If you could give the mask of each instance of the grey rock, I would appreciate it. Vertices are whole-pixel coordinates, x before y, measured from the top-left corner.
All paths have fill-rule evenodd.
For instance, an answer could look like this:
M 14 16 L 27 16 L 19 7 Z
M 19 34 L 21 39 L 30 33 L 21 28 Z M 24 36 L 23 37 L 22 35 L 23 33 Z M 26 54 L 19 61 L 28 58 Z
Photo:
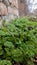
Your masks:
M 3 0 L 3 3 L 7 6 L 9 6 L 10 5 L 9 0 Z

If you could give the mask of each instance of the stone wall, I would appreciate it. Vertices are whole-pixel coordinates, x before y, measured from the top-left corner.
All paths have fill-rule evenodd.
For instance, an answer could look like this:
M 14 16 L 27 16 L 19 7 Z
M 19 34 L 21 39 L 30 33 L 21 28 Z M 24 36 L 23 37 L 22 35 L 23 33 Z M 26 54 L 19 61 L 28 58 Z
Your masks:
M 18 0 L 0 0 L 0 20 L 4 19 L 8 21 L 9 20 L 13 18 L 19 17 L 18 6 Z
M 10 22 L 10 20 L 18 17 L 27 15 L 28 10 L 27 7 L 26 0 L 0 0 L 0 22 L 1 20 L 0 25 L 2 24 L 2 20 L 4 20 L 4 18 L 7 22 L 7 24 L 9 20 Z
M 19 16 L 26 16 L 27 15 L 29 11 L 28 10 L 27 0 L 18 0 L 18 4 Z
M 13 18 L 20 17 L 18 16 L 23 16 L 27 15 L 27 9 L 26 2 L 25 1 L 27 0 L 0 0 L 0 20 L 3 19 L 7 20 L 7 21 Z
M 28 7 L 29 3 L 28 5 L 29 1 L 28 3 L 26 2 L 30 0 L 0 0 L 0 21 L 4 19 L 8 21 L 13 18 L 15 18 L 21 16 L 32 15 L 34 15 L 30 13 L 28 9 Z
M 27 0 L 0 0 L 0 19 L 1 23 L 3 19 L 4 21 L 4 19 L 8 21 L 10 21 L 10 20 L 21 16 L 32 15 L 34 14 L 29 13 L 28 7 Z

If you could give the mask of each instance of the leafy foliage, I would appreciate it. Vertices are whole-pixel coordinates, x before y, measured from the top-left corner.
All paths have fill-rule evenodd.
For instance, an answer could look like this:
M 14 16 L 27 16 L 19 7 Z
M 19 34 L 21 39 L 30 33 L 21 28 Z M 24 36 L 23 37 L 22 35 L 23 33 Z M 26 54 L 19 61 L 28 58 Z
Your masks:
M 11 65 L 11 62 L 6 60 L 0 60 L 0 65 Z
M 34 56 L 37 54 L 37 22 L 34 22 L 27 19 L 27 18 L 24 17 L 24 18 L 19 18 L 11 21 L 7 26 L 5 23 L 2 25 L 2 27 L 0 28 L 0 61 L 2 61 L 0 62 L 0 65 L 5 65 L 5 63 L 7 63 L 6 65 L 12 65 L 13 64 L 13 62 L 17 62 L 17 63 L 29 64 L 30 65 L 30 64 L 33 65 L 33 62 L 31 61 L 31 59 L 34 59 Z M 8 60 L 8 61 L 5 61 L 5 60 Z M 2 62 L 4 63 L 2 64 Z M 12 64 L 11 63 L 12 62 Z M 10 62 L 9 61 L 10 61 Z M 9 64 L 8 64 L 9 63 Z M 32 64 L 31 63 L 32 63 Z

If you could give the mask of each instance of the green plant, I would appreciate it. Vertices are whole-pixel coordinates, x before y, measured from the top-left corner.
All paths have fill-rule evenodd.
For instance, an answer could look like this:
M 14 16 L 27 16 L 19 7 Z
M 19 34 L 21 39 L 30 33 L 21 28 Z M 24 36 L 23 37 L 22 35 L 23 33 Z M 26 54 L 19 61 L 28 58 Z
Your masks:
M 18 63 L 29 64 L 30 65 L 32 62 L 32 65 L 33 65 L 33 62 L 30 60 L 35 58 L 33 57 L 37 54 L 36 50 L 37 52 L 37 22 L 29 21 L 27 18 L 23 17 L 25 18 L 20 18 L 13 20 L 7 25 L 4 23 L 0 29 L 0 60 L 7 60 L 11 61 L 12 65 L 14 61 L 15 62 Z M 2 64 L 1 63 L 1 65 L 2 65 Z M 4 64 L 3 63 L 3 65 L 4 65 Z M 6 63 L 6 65 L 7 65 L 7 64 Z
M 0 65 L 11 65 L 11 62 L 7 60 L 0 60 Z

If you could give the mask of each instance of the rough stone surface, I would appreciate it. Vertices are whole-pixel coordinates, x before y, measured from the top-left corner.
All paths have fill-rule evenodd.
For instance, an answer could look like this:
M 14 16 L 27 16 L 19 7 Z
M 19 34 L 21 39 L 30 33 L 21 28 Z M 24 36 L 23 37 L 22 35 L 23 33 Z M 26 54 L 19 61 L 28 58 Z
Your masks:
M 0 3 L 0 15 L 7 15 L 7 10 L 6 6 L 2 3 Z
M 18 0 L 0 0 L 0 21 L 1 21 L 5 19 L 7 21 L 8 21 L 15 18 L 19 16 L 18 7 Z
M 27 1 L 28 0 L 0 0 L 0 21 L 4 19 L 8 21 L 12 19 L 13 17 L 13 19 L 20 16 L 31 15 L 33 14 L 29 14 L 28 6 Z M 36 11 L 36 13 L 37 13 L 37 12 Z
M 27 0 L 0 0 L 0 18 L 7 20 L 5 19 L 9 20 L 7 19 L 11 20 L 13 18 L 20 17 L 18 16 L 23 16 L 27 15 L 28 10 L 27 12 L 26 2 L 25 1 Z M 10 16 L 11 16 L 11 17 L 10 18 Z

